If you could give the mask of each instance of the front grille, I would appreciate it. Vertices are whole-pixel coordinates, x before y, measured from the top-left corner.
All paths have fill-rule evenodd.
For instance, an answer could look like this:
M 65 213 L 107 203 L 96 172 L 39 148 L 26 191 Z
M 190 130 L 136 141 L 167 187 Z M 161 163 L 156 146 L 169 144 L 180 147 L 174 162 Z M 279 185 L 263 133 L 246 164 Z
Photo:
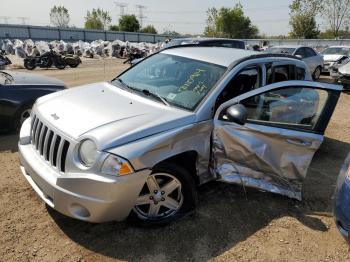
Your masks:
M 68 141 L 64 139 L 46 126 L 43 123 L 35 114 L 32 119 L 31 128 L 31 142 L 33 146 L 37 151 L 39 155 L 43 157 L 44 160 L 49 162 L 51 166 L 57 168 L 61 172 L 65 172 L 66 159 L 68 150 L 70 145 Z

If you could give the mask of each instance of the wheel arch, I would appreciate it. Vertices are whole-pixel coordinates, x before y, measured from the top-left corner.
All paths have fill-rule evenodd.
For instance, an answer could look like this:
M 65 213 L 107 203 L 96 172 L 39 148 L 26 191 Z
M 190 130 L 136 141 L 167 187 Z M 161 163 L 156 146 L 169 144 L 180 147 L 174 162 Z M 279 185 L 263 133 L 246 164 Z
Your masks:
M 197 186 L 198 185 L 200 184 L 199 176 L 198 175 L 197 168 L 198 152 L 194 150 L 188 150 L 190 151 L 185 151 L 172 156 L 166 158 L 162 160 L 155 164 L 152 168 L 152 170 L 166 163 L 173 163 L 182 167 L 189 171 Z

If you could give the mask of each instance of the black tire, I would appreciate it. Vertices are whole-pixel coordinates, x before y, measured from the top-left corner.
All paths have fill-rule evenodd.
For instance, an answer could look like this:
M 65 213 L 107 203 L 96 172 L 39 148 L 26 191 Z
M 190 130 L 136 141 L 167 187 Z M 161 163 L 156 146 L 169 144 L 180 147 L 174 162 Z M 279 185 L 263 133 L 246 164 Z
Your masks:
M 153 169 L 152 174 L 162 173 L 166 173 L 172 175 L 180 181 L 181 185 L 181 191 L 183 196 L 183 200 L 182 205 L 178 211 L 174 215 L 163 218 L 157 219 L 150 219 L 140 218 L 136 212 L 134 208 L 129 217 L 129 222 L 134 223 L 138 225 L 145 226 L 154 226 L 167 224 L 178 219 L 182 217 L 189 212 L 194 209 L 197 203 L 198 199 L 195 181 L 188 170 L 176 164 L 170 162 L 168 163 L 164 163 L 158 166 Z
M 315 81 L 319 79 L 321 75 L 322 71 L 322 68 L 319 66 L 318 66 L 313 73 L 312 78 L 313 76 L 313 80 L 315 80 Z
M 62 70 L 66 68 L 66 64 L 56 63 L 55 66 L 57 69 Z
M 29 70 L 34 70 L 36 68 L 36 64 L 35 60 L 25 60 L 24 63 L 24 67 Z
M 79 65 L 79 63 L 75 64 L 70 64 L 68 65 L 72 68 L 77 68 Z

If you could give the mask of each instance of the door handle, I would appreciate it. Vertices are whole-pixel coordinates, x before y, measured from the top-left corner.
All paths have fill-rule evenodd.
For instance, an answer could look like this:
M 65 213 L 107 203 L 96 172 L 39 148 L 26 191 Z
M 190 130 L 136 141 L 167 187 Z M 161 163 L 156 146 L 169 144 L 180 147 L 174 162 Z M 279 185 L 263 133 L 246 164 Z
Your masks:
M 310 142 L 301 140 L 287 139 L 286 141 L 287 143 L 295 145 L 308 147 L 312 145 L 312 143 Z

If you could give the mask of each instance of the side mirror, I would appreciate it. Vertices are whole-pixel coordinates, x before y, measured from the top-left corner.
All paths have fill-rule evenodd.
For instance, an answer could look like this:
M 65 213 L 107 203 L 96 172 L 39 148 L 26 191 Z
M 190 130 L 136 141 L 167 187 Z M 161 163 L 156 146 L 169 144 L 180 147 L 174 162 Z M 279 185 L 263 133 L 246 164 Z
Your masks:
M 297 58 L 302 59 L 302 56 L 300 55 L 296 55 Z
M 247 111 L 245 107 L 241 104 L 235 104 L 237 105 L 230 106 L 226 111 L 226 115 L 229 121 L 234 122 L 238 124 L 243 125 L 246 123 L 247 119 Z

